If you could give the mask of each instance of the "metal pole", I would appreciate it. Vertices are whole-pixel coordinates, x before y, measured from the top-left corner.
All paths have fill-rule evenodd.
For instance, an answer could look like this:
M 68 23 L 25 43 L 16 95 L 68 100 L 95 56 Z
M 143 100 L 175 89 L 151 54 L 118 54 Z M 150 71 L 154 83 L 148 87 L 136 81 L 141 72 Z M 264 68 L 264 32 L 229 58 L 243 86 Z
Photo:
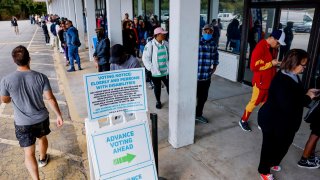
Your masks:
M 152 140 L 153 148 L 155 159 L 156 166 L 157 172 L 158 174 L 158 132 L 157 123 L 158 117 L 156 113 L 152 113 L 151 112 L 150 117 L 152 124 Z

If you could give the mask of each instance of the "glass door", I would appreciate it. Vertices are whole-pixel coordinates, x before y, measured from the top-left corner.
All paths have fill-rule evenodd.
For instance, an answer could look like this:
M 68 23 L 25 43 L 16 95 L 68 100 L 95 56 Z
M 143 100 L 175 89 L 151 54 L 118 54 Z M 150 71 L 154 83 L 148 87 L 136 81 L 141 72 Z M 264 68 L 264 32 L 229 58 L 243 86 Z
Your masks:
M 244 83 L 251 84 L 251 82 L 253 74 L 251 70 L 250 69 L 250 62 L 252 52 L 256 45 L 260 40 L 265 39 L 271 34 L 274 27 L 275 21 L 274 22 L 275 17 L 275 13 L 276 9 L 274 8 L 251 8 L 250 13 L 250 17 L 248 38 L 247 41 L 248 43 L 246 51 L 246 56 L 245 60 L 246 62 L 246 66 L 244 74 L 244 80 L 243 78 Z
M 295 48 L 303 49 L 307 51 L 310 34 L 312 26 L 312 22 L 314 14 L 315 9 L 300 9 L 302 8 L 297 9 L 289 8 L 291 9 L 285 8 L 287 9 L 281 9 L 280 24 L 283 28 L 282 28 L 285 33 L 285 38 L 286 46 L 281 46 L 280 49 L 279 59 L 281 60 L 290 49 Z

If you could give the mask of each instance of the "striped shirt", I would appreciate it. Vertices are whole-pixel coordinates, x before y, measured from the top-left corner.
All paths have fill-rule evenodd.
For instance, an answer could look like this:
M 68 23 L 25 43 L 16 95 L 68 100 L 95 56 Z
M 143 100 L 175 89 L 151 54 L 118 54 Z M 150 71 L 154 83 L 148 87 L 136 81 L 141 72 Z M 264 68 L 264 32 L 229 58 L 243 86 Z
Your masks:
M 158 75 L 153 75 L 153 77 L 162 77 L 168 75 L 168 68 L 167 64 L 168 60 L 168 55 L 167 50 L 164 44 L 158 46 L 157 59 L 159 67 L 160 73 L 162 74 Z

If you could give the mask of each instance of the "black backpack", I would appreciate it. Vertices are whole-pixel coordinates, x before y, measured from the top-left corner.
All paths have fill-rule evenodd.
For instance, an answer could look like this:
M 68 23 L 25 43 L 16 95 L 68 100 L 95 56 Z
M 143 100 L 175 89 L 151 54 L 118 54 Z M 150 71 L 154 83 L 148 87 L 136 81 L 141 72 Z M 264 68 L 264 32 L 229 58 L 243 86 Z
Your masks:
M 52 23 L 54 24 L 51 24 L 50 29 L 51 33 L 55 36 L 57 36 L 56 27 L 55 29 L 56 24 Z

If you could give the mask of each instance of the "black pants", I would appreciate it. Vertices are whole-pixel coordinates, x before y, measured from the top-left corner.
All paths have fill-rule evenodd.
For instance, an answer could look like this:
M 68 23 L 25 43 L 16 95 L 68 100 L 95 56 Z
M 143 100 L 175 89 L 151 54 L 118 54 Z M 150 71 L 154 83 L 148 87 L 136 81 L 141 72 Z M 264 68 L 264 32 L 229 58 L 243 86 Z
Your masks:
M 198 81 L 197 84 L 197 101 L 196 112 L 196 116 L 198 117 L 202 116 L 203 112 L 204 105 L 206 101 L 207 101 L 209 88 L 211 83 L 211 79 L 203 81 Z
M 45 36 L 45 40 L 47 44 L 50 43 L 50 38 L 49 34 L 44 34 Z
M 152 81 L 154 85 L 154 92 L 157 102 L 162 102 L 160 101 L 161 91 L 161 81 L 165 84 L 167 91 L 168 95 L 169 93 L 169 76 L 164 76 L 162 77 L 152 77 Z
M 98 66 L 98 72 L 110 71 L 110 63 L 105 63 L 107 64 L 99 65 Z
M 278 132 L 264 132 L 263 130 L 263 139 L 261 152 L 260 161 L 259 165 L 258 170 L 260 174 L 269 174 L 270 172 L 270 168 L 273 166 L 278 166 L 286 154 L 289 148 L 293 141 L 295 134 L 296 133 Z

